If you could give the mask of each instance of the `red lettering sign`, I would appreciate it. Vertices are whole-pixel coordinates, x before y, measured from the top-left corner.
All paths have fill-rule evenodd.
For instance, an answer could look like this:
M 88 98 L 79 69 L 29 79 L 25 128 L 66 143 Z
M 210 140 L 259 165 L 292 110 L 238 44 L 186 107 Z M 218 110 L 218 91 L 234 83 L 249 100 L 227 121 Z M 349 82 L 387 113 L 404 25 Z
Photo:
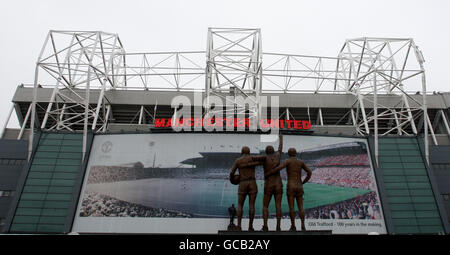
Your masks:
M 231 127 L 250 127 L 250 118 L 194 118 L 190 118 L 184 118 L 176 119 L 170 118 L 166 120 L 165 118 L 156 118 L 154 126 L 155 128 L 170 127 L 174 126 L 179 127 L 224 127 L 222 126 Z M 262 128 L 275 128 L 288 129 L 303 130 L 307 130 L 311 129 L 311 123 L 307 120 L 297 120 L 275 119 L 260 119 L 259 123 Z

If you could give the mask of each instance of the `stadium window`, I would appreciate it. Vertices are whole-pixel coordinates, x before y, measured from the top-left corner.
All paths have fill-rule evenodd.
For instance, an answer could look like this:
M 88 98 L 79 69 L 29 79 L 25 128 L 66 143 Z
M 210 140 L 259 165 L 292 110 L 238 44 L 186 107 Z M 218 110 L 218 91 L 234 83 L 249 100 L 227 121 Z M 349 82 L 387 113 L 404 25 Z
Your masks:
M 17 165 L 22 165 L 24 162 L 24 160 L 17 159 L 15 163 Z
M 445 201 L 450 201 L 450 194 L 442 194 L 444 202 Z
M 445 165 L 441 164 L 433 164 L 433 168 L 434 167 L 438 170 L 444 170 L 445 169 Z
M 15 192 L 14 191 L 6 190 L 2 190 L 4 191 L 0 191 L 0 197 L 11 197 L 15 195 Z
M 17 159 L 0 159 L 0 164 L 3 165 L 23 165 L 25 162 L 25 160 Z

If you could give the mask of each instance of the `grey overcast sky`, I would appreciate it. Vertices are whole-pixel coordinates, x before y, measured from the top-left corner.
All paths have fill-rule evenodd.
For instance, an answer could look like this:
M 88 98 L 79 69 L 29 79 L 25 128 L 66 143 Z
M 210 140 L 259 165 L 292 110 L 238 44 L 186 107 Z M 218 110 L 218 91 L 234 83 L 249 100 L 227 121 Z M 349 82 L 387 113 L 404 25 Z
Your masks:
M 10 1 L 0 0 L 0 82 L 2 89 L 0 96 L 0 126 L 4 123 L 17 85 L 21 83 L 33 83 L 35 63 L 48 30 L 97 30 L 118 33 L 127 52 L 205 50 L 207 27 L 245 27 L 262 29 L 263 51 L 298 54 L 310 54 L 328 56 L 336 56 L 345 39 L 365 36 L 376 37 L 400 37 L 413 38 L 422 51 L 426 61 L 427 91 L 449 91 L 450 77 L 448 68 L 450 57 L 450 1 L 442 0 L 374 0 L 370 1 L 362 0 L 290 0 L 224 0 L 220 1 L 210 0 L 129 0 L 125 1 L 105 0 L 46 0 L 32 1 L 16 0 Z M 9 127 L 17 126 L 16 118 L 12 117 Z

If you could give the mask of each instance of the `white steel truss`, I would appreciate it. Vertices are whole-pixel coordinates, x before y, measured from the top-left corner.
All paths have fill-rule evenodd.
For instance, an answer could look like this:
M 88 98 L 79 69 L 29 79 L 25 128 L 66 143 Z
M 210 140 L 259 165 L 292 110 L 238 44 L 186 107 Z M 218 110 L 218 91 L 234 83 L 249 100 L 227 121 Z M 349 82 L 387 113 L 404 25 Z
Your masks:
M 334 90 L 355 94 L 356 118 L 356 129 L 359 134 L 366 135 L 373 133 L 375 140 L 376 159 L 378 156 L 378 137 L 390 134 L 405 135 L 417 135 L 418 131 L 415 122 L 417 118 L 422 118 L 425 137 L 426 157 L 428 161 L 428 139 L 429 119 L 427 114 L 426 93 L 426 85 L 424 65 L 424 60 L 421 52 L 411 38 L 370 38 L 364 37 L 346 41 L 339 54 L 335 74 L 336 80 Z M 379 120 L 391 121 L 392 126 L 384 130 L 380 129 L 378 125 Z M 415 98 L 405 91 L 413 89 L 422 91 L 422 98 Z M 382 98 L 388 98 L 394 107 L 382 103 Z M 433 141 L 437 143 L 433 131 L 432 133 Z M 373 109 L 367 112 L 366 108 Z M 397 102 L 392 102 L 393 98 Z
M 260 107 L 262 64 L 261 34 L 260 29 L 222 28 L 209 28 L 208 31 L 206 57 L 205 81 L 206 115 L 210 114 L 212 102 L 209 101 L 210 96 L 217 96 L 226 100 L 230 104 L 234 107 L 229 107 L 235 114 L 244 114 L 248 111 L 250 119 L 259 120 L 261 110 Z M 242 96 L 245 100 L 230 100 L 230 94 L 235 97 Z M 248 101 L 248 105 L 244 104 Z
M 33 100 L 31 108 L 31 127 L 52 130 L 82 131 L 84 135 L 83 154 L 86 150 L 86 134 L 89 128 L 95 132 L 105 132 L 113 109 L 104 94 L 108 90 L 170 90 L 174 91 L 203 90 L 205 98 L 214 95 L 229 100 L 230 95 L 243 97 L 255 101 L 250 106 L 235 101 L 229 102 L 234 105 L 233 114 L 247 112 L 250 118 L 258 119 L 261 114 L 260 95 L 264 92 L 289 93 L 330 93 L 351 94 L 355 97 L 353 106 L 344 118 L 348 118 L 360 135 L 374 135 L 377 156 L 378 137 L 392 134 L 399 135 L 417 135 L 422 127 L 425 138 L 426 156 L 428 160 L 428 133 L 430 129 L 434 143 L 436 141 L 427 112 L 424 60 L 422 54 L 411 38 L 359 38 L 346 41 L 336 57 L 298 55 L 275 53 L 262 53 L 261 29 L 233 28 L 209 28 L 206 51 L 135 53 L 126 53 L 117 34 L 94 31 L 50 31 L 37 61 L 35 76 Z M 49 83 L 42 78 L 43 72 L 56 82 L 49 104 L 44 105 L 37 101 L 39 84 Z M 138 124 L 145 122 L 146 109 L 143 105 L 135 117 Z M 37 123 L 36 107 L 45 108 L 45 114 L 42 123 Z M 207 99 L 205 106 L 205 114 L 213 114 L 215 110 Z M 379 129 L 378 124 L 381 120 L 390 122 L 389 128 Z M 96 102 L 90 102 L 90 93 L 100 93 Z M 325 125 L 320 108 L 317 123 Z M 448 133 L 448 120 L 441 112 Z M 286 108 L 285 116 L 290 119 L 291 113 Z M 33 135 L 30 131 L 30 156 Z M 411 95 L 412 90 L 419 91 L 417 96 Z M 227 109 L 221 112 L 227 114 Z M 21 127 L 25 128 L 26 122 Z
M 105 130 L 107 116 L 105 92 L 108 88 L 113 90 L 115 86 L 124 82 L 124 60 L 123 56 L 124 50 L 118 35 L 97 31 L 57 31 L 51 30 L 48 34 L 38 59 L 36 67 L 31 119 L 31 127 L 36 127 L 36 107 L 43 107 L 36 101 L 39 78 L 43 71 L 56 82 L 41 125 L 41 129 L 74 131 L 81 130 L 78 126 L 83 125 L 83 158 L 86 151 L 86 136 L 88 127 L 95 131 Z M 90 100 L 91 88 L 100 88 L 100 94 L 96 103 L 91 104 Z M 33 141 L 33 132 L 30 132 L 29 154 Z M 49 127 L 46 126 L 50 118 L 53 124 Z M 122 56 L 117 59 L 116 55 Z

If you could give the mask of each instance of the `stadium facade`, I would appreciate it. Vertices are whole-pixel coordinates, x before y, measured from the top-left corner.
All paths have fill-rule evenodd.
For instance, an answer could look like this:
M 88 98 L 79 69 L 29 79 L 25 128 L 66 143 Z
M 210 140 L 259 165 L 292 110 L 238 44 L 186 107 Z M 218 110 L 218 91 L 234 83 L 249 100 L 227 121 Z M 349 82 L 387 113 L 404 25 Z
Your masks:
M 261 30 L 236 28 L 209 28 L 206 51 L 135 53 L 126 52 L 118 35 L 97 31 L 49 31 L 37 61 L 34 85 L 21 84 L 17 87 L 0 142 L 0 233 L 216 233 L 228 225 L 228 206 L 236 202 L 237 188 L 228 182 L 228 173 L 242 146 L 249 145 L 253 154 L 263 153 L 265 145 L 278 146 L 273 135 L 282 132 L 285 137 L 284 157 L 289 147 L 294 147 L 314 172 L 310 182 L 305 185 L 305 208 L 308 229 L 330 229 L 336 234 L 366 234 L 372 232 L 387 234 L 450 234 L 450 92 L 427 92 L 423 55 L 412 38 L 359 38 L 347 40 L 336 57 L 312 56 L 262 52 Z M 261 224 L 263 180 L 262 169 L 257 168 L 258 193 L 255 225 Z M 201 125 L 184 125 L 179 131 L 174 127 L 191 117 L 200 119 Z M 21 128 L 7 128 L 12 113 L 17 116 Z M 285 196 L 282 203 L 284 217 L 289 217 Z M 250 126 L 236 124 L 240 120 L 249 120 Z M 287 230 L 288 219 L 283 219 L 283 228 Z M 270 216 L 274 217 L 274 208 L 270 208 Z M 224 125 L 230 118 L 233 125 Z

